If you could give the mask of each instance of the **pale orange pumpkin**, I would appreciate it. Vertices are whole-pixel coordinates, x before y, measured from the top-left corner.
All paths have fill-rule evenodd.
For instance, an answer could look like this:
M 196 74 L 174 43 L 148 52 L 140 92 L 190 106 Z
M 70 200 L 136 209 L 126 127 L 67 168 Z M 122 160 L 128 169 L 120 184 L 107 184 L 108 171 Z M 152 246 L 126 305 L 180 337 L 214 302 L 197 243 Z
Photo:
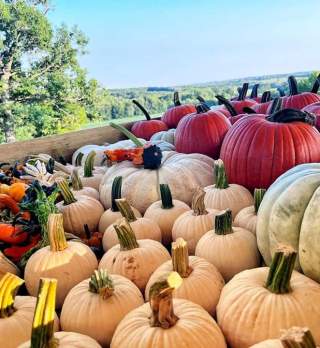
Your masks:
M 91 151 L 87 156 L 84 164 L 83 171 L 81 178 L 81 180 L 83 184 L 83 186 L 87 187 L 91 187 L 97 190 L 98 190 L 106 168 L 100 167 L 95 169 L 94 166 L 94 160 L 96 155 L 96 151 Z
M 196 248 L 195 255 L 204 258 L 215 266 L 222 275 L 226 282 L 230 280 L 234 275 L 244 270 L 259 267 L 260 257 L 256 242 L 255 236 L 249 231 L 242 228 L 232 226 L 232 214 L 229 209 L 215 216 L 215 221 L 214 230 L 212 230 L 203 235 L 199 241 Z
M 149 292 L 150 303 L 147 303 L 130 312 L 119 324 L 114 334 L 111 344 L 111 348 L 178 348 L 182 347 L 213 348 L 227 348 L 225 341 L 220 329 L 212 317 L 200 306 L 189 301 L 181 299 L 172 299 L 172 293 L 174 289 L 178 287 L 181 282 L 181 278 L 177 273 L 173 272 L 174 276 L 170 275 L 163 279 L 153 284 Z
M 165 246 L 169 246 L 172 241 L 172 230 L 174 223 L 180 215 L 188 211 L 190 211 L 190 207 L 185 203 L 181 201 L 177 200 L 173 200 L 169 186 L 170 185 L 164 184 L 160 184 L 160 190 L 161 200 L 153 203 L 148 207 L 144 215 L 145 218 L 148 218 L 154 221 L 159 225 L 161 232 L 162 242 Z
M 179 238 L 183 238 L 188 244 L 188 250 L 190 255 L 194 255 L 195 249 L 198 242 L 201 237 L 208 231 L 212 229 L 212 225 L 215 217 L 219 212 L 218 210 L 210 209 L 206 209 L 204 204 L 204 200 L 205 192 L 199 188 L 195 193 L 193 197 L 192 204 L 192 210 L 186 212 L 179 216 L 179 217 L 175 222 L 172 229 L 172 234 L 173 242 Z
M 115 245 L 104 254 L 99 264 L 99 269 L 107 269 L 112 274 L 119 274 L 131 280 L 143 292 L 152 273 L 164 262 L 170 259 L 170 255 L 163 245 L 157 241 L 147 239 L 137 240 L 133 230 L 130 225 L 125 219 L 118 225 L 114 225 L 118 238 L 120 244 Z
M 224 284 L 223 278 L 216 268 L 206 260 L 195 256 L 188 256 L 188 249 L 187 244 L 182 238 L 178 238 L 177 241 L 172 243 L 172 260 L 167 261 L 154 271 L 149 280 L 146 287 L 145 294 L 146 301 L 149 299 L 149 292 L 152 285 L 167 274 L 173 271 L 178 272 L 183 281 L 179 288 L 173 291 L 173 297 L 176 298 L 186 299 L 201 306 L 212 315 L 214 315 L 216 310 L 216 306 L 219 300 L 220 294 Z
M 270 268 L 265 267 L 244 271 L 238 274 L 223 288 L 217 308 L 217 314 L 218 322 L 231 348 L 246 348 L 267 339 L 278 338 L 280 330 L 288 329 L 294 326 L 308 327 L 311 331 L 317 344 L 320 344 L 319 318 L 320 314 L 320 284 L 293 270 L 296 257 L 296 252 L 290 246 L 280 246 L 274 256 Z
M 83 280 L 91 276 L 92 272 L 97 268 L 98 264 L 96 257 L 89 247 L 81 242 L 66 241 L 63 225 L 63 218 L 61 214 L 50 214 L 48 221 L 48 230 L 50 245 L 35 252 L 29 259 L 26 265 L 25 272 L 25 280 L 27 289 L 30 294 L 34 296 L 37 294 L 39 281 L 41 277 L 49 277 L 56 278 L 58 281 L 57 302 L 56 300 L 57 308 L 61 307 L 66 296 L 70 289 Z
M 91 197 L 97 200 L 99 200 L 99 194 L 98 190 L 92 187 L 84 187 L 81 178 L 80 178 L 78 173 L 78 169 L 74 169 L 72 172 L 71 178 L 72 188 L 71 192 L 75 195 L 75 197 L 83 195 Z
M 19 270 L 14 263 L 12 263 L 0 250 L 0 279 L 8 272 L 17 275 L 21 274 Z
M 114 274 L 109 276 L 104 268 L 97 271 L 90 278 L 83 281 L 71 289 L 64 302 L 61 314 L 61 327 L 63 331 L 71 331 L 81 333 L 89 336 L 95 339 L 104 347 L 109 346 L 114 332 L 119 323 L 127 313 L 144 303 L 143 297 L 139 289 L 128 279 L 122 276 Z

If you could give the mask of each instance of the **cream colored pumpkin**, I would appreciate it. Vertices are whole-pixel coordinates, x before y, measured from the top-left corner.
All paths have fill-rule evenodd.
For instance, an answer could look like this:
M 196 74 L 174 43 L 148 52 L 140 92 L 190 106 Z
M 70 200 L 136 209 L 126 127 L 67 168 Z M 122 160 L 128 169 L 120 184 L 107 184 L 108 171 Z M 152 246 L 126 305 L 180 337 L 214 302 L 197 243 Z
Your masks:
M 17 275 L 21 274 L 20 273 L 19 269 L 16 267 L 14 263 L 12 263 L 0 250 L 0 279 L 8 272 Z
M 120 244 L 115 245 L 104 254 L 99 264 L 99 269 L 105 269 L 112 274 L 118 274 L 124 276 L 132 281 L 142 291 L 143 291 L 152 273 L 164 262 L 170 259 L 170 255 L 161 243 L 157 241 L 147 239 L 137 240 L 129 224 L 123 221 L 120 225 L 116 226 Z
M 79 196 L 83 195 L 91 197 L 97 199 L 95 200 L 99 200 L 99 191 L 92 187 L 84 187 L 81 179 L 78 174 L 78 170 L 76 169 L 74 169 L 72 173 L 71 179 L 72 183 L 72 188 L 71 192 L 75 195 L 76 199 Z
M 151 136 L 150 141 L 165 141 L 169 143 L 174 145 L 175 128 L 174 130 L 173 128 L 166 131 L 161 131 L 156 133 Z
M 213 224 L 215 216 L 220 212 L 218 210 L 210 209 L 205 209 L 204 202 L 204 198 L 205 192 L 199 188 L 194 195 L 192 205 L 192 210 L 186 212 L 179 216 L 179 217 L 174 223 L 172 230 L 172 237 L 174 242 L 179 238 L 183 238 L 188 244 L 189 255 L 194 255 L 196 246 L 201 237 L 208 231 L 212 229 Z
M 94 167 L 94 160 L 96 156 L 96 152 L 95 151 L 91 151 L 87 156 L 85 160 L 84 167 L 79 170 L 79 174 L 84 187 L 91 187 L 97 190 L 99 190 L 100 183 L 104 174 L 106 170 L 106 167 Z
M 131 281 L 124 277 L 115 274 L 108 276 L 105 270 L 102 269 L 95 272 L 91 279 L 86 279 L 71 289 L 64 302 L 61 314 L 61 327 L 63 331 L 69 331 L 81 333 L 89 336 L 93 338 L 105 347 L 109 346 L 114 332 L 117 326 L 126 314 L 144 303 L 143 297 L 140 291 Z
M 56 278 L 58 282 L 57 301 L 56 299 L 57 308 L 61 307 L 66 296 L 72 287 L 90 276 L 98 264 L 96 257 L 88 246 L 80 242 L 66 242 L 63 227 L 63 220 L 61 214 L 49 214 L 48 226 L 50 241 L 50 245 L 39 250 L 30 257 L 26 265 L 25 272 L 25 280 L 27 289 L 30 294 L 34 296 L 37 294 L 39 281 L 41 277 L 49 277 Z
M 257 344 L 254 345 L 249 348 L 284 348 L 284 347 L 279 339 L 269 339 L 271 340 L 266 340 Z
M 100 186 L 100 195 L 103 205 L 107 208 L 111 208 L 111 187 L 113 180 L 116 176 L 123 176 L 123 187 L 122 191 L 123 197 L 126 197 L 129 203 L 135 207 L 143 214 L 149 206 L 160 199 L 158 189 L 160 183 L 165 183 L 169 185 L 174 199 L 181 200 L 187 204 L 191 203 L 193 194 L 197 187 L 203 187 L 209 185 L 213 180 L 212 168 L 213 160 L 205 155 L 197 154 L 183 154 L 170 151 L 163 152 L 162 165 L 158 170 L 154 170 L 144 169 L 128 161 L 118 163 L 107 169 Z
M 215 266 L 222 275 L 226 282 L 230 280 L 233 276 L 242 271 L 245 270 L 258 267 L 260 262 L 260 257 L 256 242 L 255 236 L 249 231 L 242 228 L 232 226 L 232 215 L 230 209 L 217 215 L 215 219 L 215 228 L 202 236 L 198 243 L 195 251 L 195 255 L 204 258 Z
M 172 241 L 172 230 L 174 223 L 178 217 L 187 211 L 190 211 L 190 207 L 185 203 L 181 201 L 177 200 L 172 200 L 171 192 L 169 186 L 166 184 L 160 184 L 160 188 L 161 200 L 153 203 L 148 207 L 144 215 L 145 218 L 149 218 L 157 223 L 161 230 L 162 242 L 165 246 L 169 246 Z
M 318 346 L 320 342 L 319 318 L 320 314 L 320 285 L 303 275 L 293 270 L 296 254 L 291 247 L 280 247 L 276 253 L 270 268 L 265 267 L 244 271 L 238 274 L 223 288 L 217 308 L 217 315 L 218 323 L 222 330 L 230 347 L 235 348 L 246 348 L 267 339 L 273 339 L 279 337 L 280 330 L 288 329 L 294 326 L 309 327 Z
M 164 263 L 154 271 L 147 284 L 145 291 L 145 297 L 148 301 L 149 295 L 150 287 L 160 279 L 164 278 L 164 276 L 173 271 L 178 272 L 183 280 L 179 288 L 175 289 L 172 294 L 174 298 L 179 298 L 188 300 L 201 306 L 213 316 L 215 314 L 216 308 L 224 282 L 223 278 L 216 268 L 206 260 L 195 256 L 188 256 L 188 251 L 187 244 L 183 239 L 179 239 L 173 243 L 172 251 L 173 259 Z

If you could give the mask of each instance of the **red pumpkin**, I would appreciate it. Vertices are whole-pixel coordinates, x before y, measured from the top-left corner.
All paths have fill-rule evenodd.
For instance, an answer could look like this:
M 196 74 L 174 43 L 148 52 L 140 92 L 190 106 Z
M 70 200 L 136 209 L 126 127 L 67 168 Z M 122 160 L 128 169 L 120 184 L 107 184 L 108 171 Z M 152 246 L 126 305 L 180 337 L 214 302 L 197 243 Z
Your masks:
M 236 122 L 243 117 L 248 115 L 250 113 L 256 113 L 250 108 L 248 108 L 244 107 L 244 110 L 239 114 L 235 109 L 229 100 L 221 96 L 216 96 L 220 103 L 222 103 L 227 111 L 228 115 L 226 115 L 232 125 Z M 218 109 L 219 112 L 223 111 L 220 109 Z M 245 112 L 246 108 L 248 112 Z
M 136 137 L 145 139 L 146 140 L 150 140 L 151 136 L 156 133 L 161 131 L 165 131 L 169 129 L 167 126 L 163 121 L 159 120 L 151 119 L 151 117 L 147 110 L 137 101 L 136 100 L 132 100 L 133 103 L 142 111 L 146 118 L 146 120 L 139 121 L 135 122 L 131 128 L 131 131 Z
M 288 80 L 289 88 L 289 96 L 287 96 L 283 97 L 283 107 L 286 108 L 292 108 L 300 110 L 304 108 L 306 106 L 320 101 L 320 97 L 317 93 L 319 89 L 320 84 L 319 83 L 319 77 L 318 77 L 313 86 L 310 92 L 307 92 L 299 93 L 298 86 L 297 82 L 294 76 L 289 76 Z
M 231 125 L 227 118 L 221 112 L 212 110 L 205 104 L 203 103 L 196 106 L 197 112 L 184 117 L 179 123 L 175 133 L 175 143 L 176 151 L 184 153 L 199 153 L 210 156 L 215 159 L 219 158 L 220 148 L 224 137 Z
M 196 107 L 192 104 L 181 104 L 178 92 L 174 92 L 174 106 L 169 108 L 164 114 L 161 119 L 169 128 L 176 128 L 181 119 L 185 116 L 192 113 L 196 112 Z
M 255 187 L 264 188 L 268 188 L 274 181 L 278 177 L 289 169 L 299 164 L 305 163 L 320 162 L 320 133 L 310 123 L 314 122 L 315 118 L 310 114 L 298 110 L 290 109 L 283 109 L 267 117 L 264 115 L 253 115 L 242 119 L 235 124 L 226 135 L 223 142 L 220 156 L 224 163 L 227 174 L 230 182 L 242 185 L 253 191 Z
M 269 106 L 272 102 L 271 99 L 271 95 L 270 91 L 265 91 L 262 96 L 261 99 L 260 103 L 253 106 L 252 109 L 258 114 L 266 114 Z
M 316 117 L 316 121 L 315 125 L 318 130 L 320 130 L 320 102 L 319 102 L 308 105 L 301 110 L 306 112 L 313 113 Z
M 222 105 L 218 105 L 220 106 L 214 106 L 211 110 L 215 111 L 219 111 L 220 112 L 226 116 L 228 119 L 230 116 L 230 112 Z M 200 103 L 207 104 L 206 100 L 201 96 L 199 96 L 201 95 L 197 96 L 197 99 Z

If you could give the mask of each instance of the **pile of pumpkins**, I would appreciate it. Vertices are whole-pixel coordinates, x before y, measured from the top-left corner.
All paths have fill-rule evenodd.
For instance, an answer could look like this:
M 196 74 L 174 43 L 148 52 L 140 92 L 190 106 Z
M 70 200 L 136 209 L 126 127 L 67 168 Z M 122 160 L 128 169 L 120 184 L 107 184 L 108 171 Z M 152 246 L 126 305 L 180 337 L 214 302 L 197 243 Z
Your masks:
M 0 347 L 71 347 L 153 348 L 190 347 L 207 348 L 290 347 L 313 348 L 320 345 L 320 253 L 317 248 L 320 214 L 320 134 L 310 123 L 315 120 L 310 109 L 302 111 L 304 100 L 320 98 L 313 92 L 282 97 L 286 107 L 269 115 L 242 114 L 231 126 L 230 104 L 238 116 L 243 108 L 258 109 L 261 101 L 254 91 L 250 98 L 245 98 L 248 87 L 245 83 L 236 100 L 219 99 L 227 105 L 211 111 L 204 102 L 197 106 L 181 105 L 175 93 L 175 106 L 168 110 L 160 122 L 162 134 L 145 134 L 138 122 L 131 130 L 137 137 L 122 129 L 131 139 L 105 146 L 89 145 L 76 151 L 70 164 L 65 165 L 55 162 L 53 174 L 35 173 L 33 179 L 46 186 L 54 181 L 63 199 L 56 204 L 58 212 L 50 214 L 47 223 L 49 245 L 38 250 L 28 260 L 23 273 L 0 252 Z M 148 169 L 129 160 L 111 164 L 104 161 L 104 152 L 114 149 L 133 147 L 143 143 L 137 136 L 162 148 L 161 166 L 156 169 Z M 84 226 L 91 235 L 100 237 L 104 253 L 98 259 L 88 244 L 80 241 L 88 238 Z M 219 138 L 209 152 L 192 150 L 192 146 L 208 145 L 206 135 Z M 177 127 L 174 136 L 177 152 L 170 147 L 169 127 Z M 261 99 L 273 110 L 279 108 L 279 99 L 270 103 L 268 94 Z M 190 150 L 179 151 L 179 136 L 190 143 Z M 36 159 L 41 163 L 49 162 L 51 156 L 40 154 Z M 290 78 L 291 92 L 296 88 L 295 79 Z M 77 236 L 79 240 L 67 240 L 66 234 Z

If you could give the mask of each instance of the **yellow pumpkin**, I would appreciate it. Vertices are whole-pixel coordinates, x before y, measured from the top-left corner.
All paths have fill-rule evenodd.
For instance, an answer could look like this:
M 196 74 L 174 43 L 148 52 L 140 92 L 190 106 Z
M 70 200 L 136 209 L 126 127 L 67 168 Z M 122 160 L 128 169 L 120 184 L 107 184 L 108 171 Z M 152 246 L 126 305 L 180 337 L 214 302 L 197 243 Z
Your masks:
M 99 271 L 95 271 L 91 278 L 83 281 L 71 289 L 64 302 L 61 314 L 61 327 L 63 331 L 71 331 L 76 332 L 90 336 L 100 343 L 104 347 L 109 346 L 114 332 L 119 323 L 127 313 L 144 303 L 143 297 L 140 291 L 131 281 L 126 278 L 116 274 L 108 275 L 105 269 L 100 269 Z
M 183 238 L 188 244 L 188 250 L 190 255 L 194 255 L 196 246 L 200 238 L 208 231 L 212 229 L 213 221 L 215 217 L 219 212 L 218 210 L 210 209 L 206 209 L 204 203 L 204 198 L 205 192 L 199 188 L 196 192 L 193 197 L 192 204 L 192 210 L 186 212 L 179 216 L 179 217 L 175 222 L 172 229 L 172 237 L 174 242 L 179 238 Z
M 0 250 L 0 279 L 8 272 L 17 275 L 21 274 L 19 270 L 14 263 L 12 263 Z
M 98 265 L 96 257 L 89 247 L 81 242 L 66 241 L 63 225 L 63 218 L 61 214 L 50 214 L 48 221 L 48 230 L 50 245 L 39 250 L 30 257 L 26 265 L 25 272 L 25 280 L 27 289 L 30 294 L 34 296 L 37 294 L 39 281 L 41 277 L 50 277 L 55 278 L 59 281 L 57 295 L 57 308 L 61 308 L 64 300 L 71 288 L 83 280 L 89 277 Z
M 212 230 L 203 235 L 199 241 L 196 248 L 195 255 L 205 259 L 214 265 L 222 275 L 226 282 L 230 280 L 234 275 L 244 270 L 258 267 L 260 262 L 260 257 L 255 237 L 251 232 L 242 228 L 232 226 L 232 212 L 228 209 L 215 217 L 215 225 L 214 230 Z
M 74 169 L 71 176 L 72 189 L 71 191 L 75 196 L 75 197 L 83 195 L 91 197 L 97 200 L 99 200 L 99 191 L 96 189 L 92 187 L 84 187 L 81 178 L 80 178 L 78 173 L 78 169 Z
M 201 306 L 212 315 L 215 315 L 216 308 L 224 282 L 223 278 L 216 268 L 206 260 L 195 256 L 188 256 L 188 250 L 187 243 L 180 237 L 177 241 L 172 243 L 172 260 L 167 261 L 157 268 L 151 276 L 146 286 L 145 295 L 147 301 L 149 298 L 149 292 L 152 285 L 167 274 L 173 271 L 178 272 L 183 281 L 179 287 L 173 291 L 173 297 L 176 298 L 186 299 Z

